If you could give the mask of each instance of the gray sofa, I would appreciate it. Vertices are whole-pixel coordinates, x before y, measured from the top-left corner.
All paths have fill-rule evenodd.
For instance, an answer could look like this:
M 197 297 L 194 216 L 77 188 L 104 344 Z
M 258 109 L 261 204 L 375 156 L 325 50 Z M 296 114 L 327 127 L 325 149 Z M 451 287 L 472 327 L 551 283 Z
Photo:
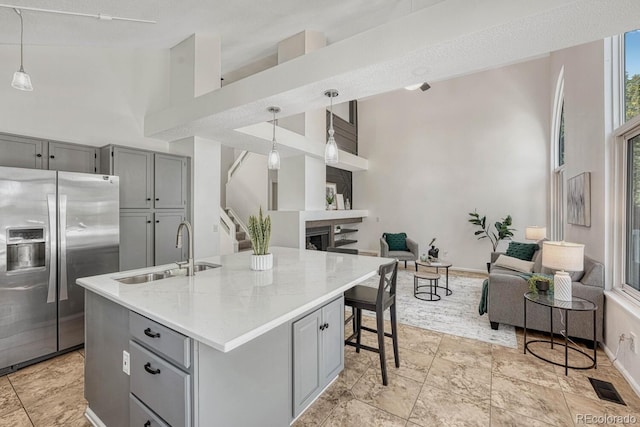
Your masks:
M 494 252 L 491 256 L 491 265 L 489 277 L 487 306 L 488 316 L 492 329 L 498 329 L 500 323 L 520 327 L 524 327 L 524 319 L 523 294 L 528 291 L 528 282 L 517 272 L 495 266 L 494 263 L 501 254 Z M 584 271 L 572 273 L 572 295 L 594 302 L 598 308 L 596 312 L 597 340 L 602 342 L 604 322 L 604 265 L 586 256 L 584 256 Z M 568 336 L 592 340 L 593 334 L 593 312 L 570 312 Z M 527 302 L 527 328 L 530 329 L 548 332 L 550 324 L 549 309 L 538 304 Z M 554 274 L 553 272 L 541 266 L 542 251 L 539 249 L 534 255 L 534 273 Z M 559 333 L 564 327 L 561 323 L 560 310 L 553 310 L 553 324 L 555 333 Z
M 384 237 L 380 237 L 380 257 L 389 258 L 394 258 L 400 261 L 404 261 L 405 269 L 407 265 L 407 261 L 417 261 L 419 254 L 419 248 L 418 243 L 409 238 L 406 238 L 406 245 L 409 251 L 389 251 L 389 247 Z M 415 265 L 416 272 L 418 268 L 417 263 Z

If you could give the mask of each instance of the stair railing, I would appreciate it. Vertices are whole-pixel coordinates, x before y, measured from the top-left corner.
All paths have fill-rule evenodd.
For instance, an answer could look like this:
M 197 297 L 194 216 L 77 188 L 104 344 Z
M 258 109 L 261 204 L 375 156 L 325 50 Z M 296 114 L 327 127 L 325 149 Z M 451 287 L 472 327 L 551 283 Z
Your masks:
M 228 171 L 227 183 L 229 183 L 231 180 L 233 176 L 249 153 L 247 150 L 243 150 L 231 166 Z
M 239 252 L 239 244 L 236 238 L 236 234 L 235 225 L 231 219 L 224 210 L 220 206 L 220 222 L 226 234 L 230 236 L 233 242 L 234 249 L 234 253 Z
M 246 234 L 249 238 L 249 234 L 248 229 L 241 219 L 240 218 L 237 213 L 234 212 L 232 208 L 227 207 L 227 211 L 233 219 L 237 222 L 241 229 L 242 232 L 243 230 Z

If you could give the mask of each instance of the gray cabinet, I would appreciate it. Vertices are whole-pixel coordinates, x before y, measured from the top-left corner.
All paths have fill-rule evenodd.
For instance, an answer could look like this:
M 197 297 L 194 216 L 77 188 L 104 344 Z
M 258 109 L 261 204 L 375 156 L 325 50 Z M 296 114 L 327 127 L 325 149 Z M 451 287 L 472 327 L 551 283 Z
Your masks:
M 0 135 L 0 166 L 42 169 L 43 165 L 43 153 L 46 143 L 41 140 L 5 135 Z
M 173 209 L 186 208 L 187 194 L 187 163 L 186 158 L 163 154 L 156 153 L 154 167 L 155 167 L 154 180 L 154 194 L 155 198 L 154 203 L 155 208 L 168 208 Z
M 120 215 L 120 270 L 123 271 L 150 266 L 154 266 L 154 257 L 153 234 L 154 230 L 153 221 L 153 213 L 149 211 L 129 211 L 121 210 Z
M 113 158 L 113 174 L 120 177 L 120 209 L 135 208 L 152 208 L 154 165 L 154 155 L 150 152 L 120 147 L 114 147 L 112 152 Z
M 185 232 L 182 248 L 176 248 L 176 235 L 179 224 L 186 219 L 184 209 L 177 211 L 171 211 L 155 212 L 155 228 L 154 237 L 155 259 L 155 265 L 159 265 L 173 263 L 177 261 L 181 261 L 186 259 L 186 254 L 189 242 Z
M 96 147 L 56 142 L 49 142 L 48 147 L 48 169 L 53 170 L 86 173 L 97 173 L 98 151 Z
M 293 417 L 298 416 L 317 396 L 344 368 L 344 302 L 342 296 L 293 323 Z

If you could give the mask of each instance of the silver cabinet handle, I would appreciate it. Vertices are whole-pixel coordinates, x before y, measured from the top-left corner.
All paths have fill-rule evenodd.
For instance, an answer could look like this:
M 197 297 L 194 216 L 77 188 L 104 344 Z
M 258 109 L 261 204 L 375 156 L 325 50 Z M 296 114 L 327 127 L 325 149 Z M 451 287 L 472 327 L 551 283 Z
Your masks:
M 48 194 L 47 197 L 48 212 L 49 232 L 49 279 L 47 299 L 47 303 L 52 303 L 56 302 L 57 256 L 57 233 L 56 210 L 56 194 Z
M 67 256 L 66 251 L 67 247 L 66 242 L 67 216 L 67 195 L 59 195 L 59 207 L 60 246 L 60 300 L 68 300 L 67 277 Z

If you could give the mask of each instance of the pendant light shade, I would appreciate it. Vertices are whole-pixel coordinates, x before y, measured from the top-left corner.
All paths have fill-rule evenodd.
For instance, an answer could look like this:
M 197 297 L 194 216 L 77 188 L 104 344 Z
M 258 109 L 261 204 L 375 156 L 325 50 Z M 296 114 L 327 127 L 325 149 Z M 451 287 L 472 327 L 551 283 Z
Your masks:
M 333 98 L 338 96 L 338 90 L 333 89 L 325 91 L 324 95 L 330 98 L 330 124 L 328 132 L 329 136 L 325 148 L 325 164 L 337 164 L 339 160 L 338 154 L 338 148 L 334 136 L 335 132 L 333 126 L 333 113 L 332 109 L 333 103 Z
M 280 170 L 280 157 L 278 152 L 276 149 L 276 139 L 275 135 L 276 121 L 276 114 L 280 112 L 280 108 L 275 106 L 271 106 L 266 110 L 273 114 L 273 129 L 272 148 L 268 155 L 268 170 Z
M 20 35 L 20 66 L 19 70 L 14 73 L 13 79 L 11 85 L 16 89 L 26 91 L 32 91 L 33 88 L 30 77 L 24 70 L 23 63 L 23 19 L 21 11 L 18 9 L 14 8 L 14 10 L 18 15 L 20 19 L 20 26 L 21 30 Z

